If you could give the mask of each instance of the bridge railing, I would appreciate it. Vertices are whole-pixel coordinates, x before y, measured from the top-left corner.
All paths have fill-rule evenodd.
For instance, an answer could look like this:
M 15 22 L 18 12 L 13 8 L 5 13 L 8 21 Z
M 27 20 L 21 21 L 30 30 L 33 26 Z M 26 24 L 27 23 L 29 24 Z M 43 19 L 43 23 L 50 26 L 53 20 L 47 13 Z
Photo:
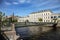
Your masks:
M 36 25 L 40 25 L 41 26 L 49 24 L 50 25 L 51 24 L 55 24 L 51 22 L 50 23 L 46 22 L 26 22 L 28 23 L 23 22 L 19 22 L 14 24 L 16 25 L 14 26 L 27 26 Z

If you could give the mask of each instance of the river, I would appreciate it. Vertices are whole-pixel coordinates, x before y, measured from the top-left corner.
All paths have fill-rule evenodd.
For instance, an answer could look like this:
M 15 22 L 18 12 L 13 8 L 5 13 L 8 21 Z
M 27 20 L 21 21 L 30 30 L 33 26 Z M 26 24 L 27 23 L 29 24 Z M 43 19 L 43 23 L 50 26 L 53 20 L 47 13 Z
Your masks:
M 21 36 L 16 40 L 24 39 L 22 40 L 60 40 L 60 28 L 57 28 L 57 30 L 53 30 L 50 28 L 49 27 L 49 31 L 42 33 L 41 27 L 37 26 L 34 27 L 35 26 L 30 27 L 17 27 L 15 28 L 17 35 Z

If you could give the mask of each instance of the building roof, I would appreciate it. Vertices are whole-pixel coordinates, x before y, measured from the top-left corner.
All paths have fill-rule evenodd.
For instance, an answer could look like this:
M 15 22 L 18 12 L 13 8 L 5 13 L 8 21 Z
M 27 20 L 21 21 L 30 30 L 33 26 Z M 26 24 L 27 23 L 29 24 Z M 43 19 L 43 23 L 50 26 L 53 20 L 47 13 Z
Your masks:
M 54 13 L 50 10 L 42 10 L 40 11 L 30 13 L 32 14 L 44 12 L 48 12 L 47 11 Z

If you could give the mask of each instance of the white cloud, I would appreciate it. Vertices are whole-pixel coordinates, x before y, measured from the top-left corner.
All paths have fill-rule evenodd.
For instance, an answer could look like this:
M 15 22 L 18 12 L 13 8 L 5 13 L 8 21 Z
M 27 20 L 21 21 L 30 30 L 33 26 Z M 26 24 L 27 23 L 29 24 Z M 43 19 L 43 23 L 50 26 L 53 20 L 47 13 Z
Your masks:
M 13 4 L 20 4 L 17 2 L 13 2 Z
M 22 3 L 20 4 L 26 3 L 30 3 L 32 1 L 30 0 L 18 0 L 18 2 L 16 2 L 16 1 L 11 3 L 9 2 L 5 2 L 6 5 L 11 5 L 15 4 L 16 5 Z
M 30 3 L 31 1 L 32 0 L 27 0 L 27 3 Z
M 20 3 L 25 3 L 26 0 L 19 0 Z
M 7 2 L 4 3 L 7 5 L 11 5 L 11 3 Z
M 30 3 L 31 0 L 19 0 L 19 3 Z

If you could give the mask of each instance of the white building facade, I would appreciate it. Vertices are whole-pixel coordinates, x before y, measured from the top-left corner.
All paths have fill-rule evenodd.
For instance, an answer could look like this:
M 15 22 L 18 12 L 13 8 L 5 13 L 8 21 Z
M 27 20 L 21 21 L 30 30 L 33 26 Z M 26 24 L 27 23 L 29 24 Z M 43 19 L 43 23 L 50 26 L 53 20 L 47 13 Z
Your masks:
M 22 17 L 18 19 L 18 22 L 25 22 L 27 20 L 30 22 L 54 22 L 53 19 L 53 17 L 57 16 L 55 17 L 60 18 L 60 14 L 54 14 L 49 10 L 44 10 L 42 11 L 34 12 L 30 14 L 30 15 L 26 17 Z M 39 21 L 39 19 L 42 19 L 42 21 Z
M 18 20 L 18 22 L 24 22 L 29 19 L 28 18 L 28 17 L 19 17 Z

